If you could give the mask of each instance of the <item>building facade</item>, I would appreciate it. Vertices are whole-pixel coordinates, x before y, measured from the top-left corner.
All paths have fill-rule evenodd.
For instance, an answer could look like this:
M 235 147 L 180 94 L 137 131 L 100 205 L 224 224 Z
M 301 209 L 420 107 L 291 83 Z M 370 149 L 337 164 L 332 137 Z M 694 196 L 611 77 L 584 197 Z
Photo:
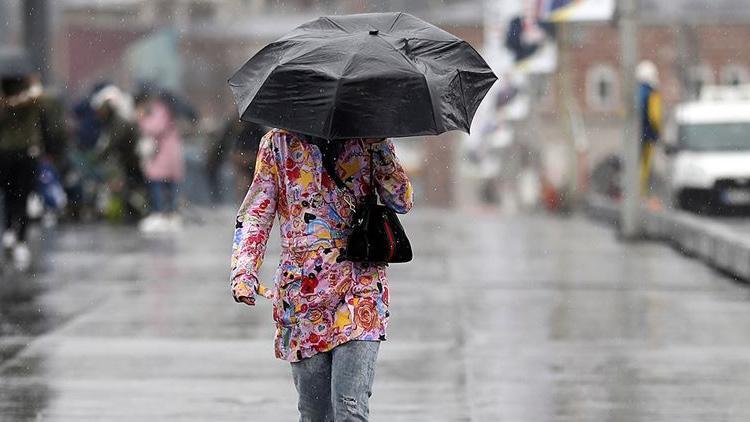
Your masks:
M 750 44 L 745 41 L 750 34 L 750 23 L 664 25 L 649 23 L 641 26 L 639 33 L 639 50 L 641 59 L 655 62 L 660 74 L 660 87 L 664 101 L 665 119 L 678 102 L 696 98 L 702 86 L 715 84 L 734 85 L 750 83 Z M 583 115 L 592 153 L 591 161 L 596 162 L 604 156 L 617 152 L 622 138 L 622 118 L 625 112 L 623 99 L 632 93 L 623 92 L 620 56 L 620 39 L 616 26 L 603 24 L 599 25 L 579 25 L 572 27 L 568 43 L 559 46 L 569 57 L 571 65 L 571 81 L 573 98 Z M 540 104 L 546 121 L 555 121 L 560 112 L 561 92 L 560 79 L 550 76 Z M 556 124 L 546 128 L 545 133 L 553 132 L 559 128 Z

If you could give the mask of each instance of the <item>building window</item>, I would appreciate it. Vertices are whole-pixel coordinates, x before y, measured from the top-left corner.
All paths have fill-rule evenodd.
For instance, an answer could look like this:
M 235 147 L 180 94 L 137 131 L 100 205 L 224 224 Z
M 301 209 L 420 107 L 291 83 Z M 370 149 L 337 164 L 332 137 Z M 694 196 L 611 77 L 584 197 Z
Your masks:
M 592 67 L 588 70 L 586 78 L 586 99 L 589 109 L 596 111 L 612 111 L 617 107 L 619 98 L 618 93 L 618 76 L 614 66 L 604 64 L 600 64 Z
M 750 76 L 746 67 L 739 65 L 733 64 L 722 67 L 720 77 L 721 84 L 734 86 L 747 84 L 750 80 Z
M 714 75 L 712 68 L 706 64 L 701 65 L 695 66 L 689 69 L 688 74 L 688 98 L 696 99 L 699 98 L 703 86 L 715 84 Z

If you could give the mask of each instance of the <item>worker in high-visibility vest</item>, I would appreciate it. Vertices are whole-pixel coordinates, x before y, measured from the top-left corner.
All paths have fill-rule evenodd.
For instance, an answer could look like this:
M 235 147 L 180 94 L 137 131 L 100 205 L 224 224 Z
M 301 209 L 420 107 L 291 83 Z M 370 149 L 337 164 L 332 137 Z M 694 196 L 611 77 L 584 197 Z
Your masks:
M 645 197 L 649 196 L 651 188 L 650 183 L 650 177 L 653 158 L 654 146 L 660 139 L 662 127 L 662 100 L 658 89 L 659 81 L 658 69 L 652 61 L 643 61 L 637 66 L 636 77 L 639 83 L 638 101 L 639 107 L 641 130 L 640 140 L 641 144 L 640 153 L 640 187 L 641 195 Z

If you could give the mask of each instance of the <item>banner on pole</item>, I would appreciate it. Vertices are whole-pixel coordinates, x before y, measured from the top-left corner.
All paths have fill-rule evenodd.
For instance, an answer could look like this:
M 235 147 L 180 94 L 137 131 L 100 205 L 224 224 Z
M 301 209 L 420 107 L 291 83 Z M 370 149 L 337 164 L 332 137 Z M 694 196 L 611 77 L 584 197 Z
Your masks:
M 697 24 L 709 21 L 719 23 L 750 23 L 750 8 L 747 0 L 639 0 L 639 17 L 642 22 L 669 24 L 676 23 Z
M 554 39 L 555 33 L 553 25 L 540 22 L 532 17 L 525 17 L 519 15 L 511 18 L 508 22 L 507 32 L 505 36 L 505 48 L 512 54 L 517 71 L 533 74 L 555 72 L 557 65 L 557 49 Z
M 580 22 L 607 21 L 613 19 L 615 8 L 615 0 L 540 0 L 538 6 L 538 15 L 540 20 L 550 22 Z

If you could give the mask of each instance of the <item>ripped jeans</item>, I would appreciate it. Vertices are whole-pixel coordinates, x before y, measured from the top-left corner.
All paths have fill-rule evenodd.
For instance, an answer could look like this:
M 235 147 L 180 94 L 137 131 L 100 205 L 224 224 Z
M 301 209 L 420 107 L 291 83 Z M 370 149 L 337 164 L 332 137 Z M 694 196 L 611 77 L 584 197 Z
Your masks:
M 379 341 L 363 341 L 353 340 L 338 346 L 328 352 L 320 353 L 301 361 L 292 363 L 292 375 L 299 397 L 298 407 L 300 414 L 299 422 L 347 422 L 351 421 L 364 422 L 368 421 L 369 403 L 374 376 L 375 366 L 379 345 Z

